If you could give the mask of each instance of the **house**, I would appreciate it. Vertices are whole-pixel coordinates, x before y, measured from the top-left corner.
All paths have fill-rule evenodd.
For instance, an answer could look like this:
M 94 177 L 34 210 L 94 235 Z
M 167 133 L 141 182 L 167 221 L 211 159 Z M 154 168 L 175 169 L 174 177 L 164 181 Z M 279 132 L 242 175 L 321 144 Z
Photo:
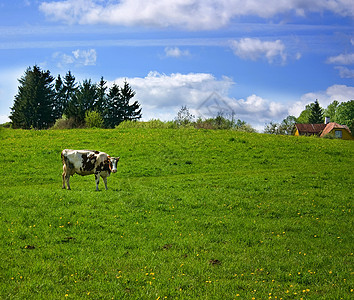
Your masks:
M 352 140 L 354 139 L 349 128 L 345 125 L 341 125 L 334 122 L 330 122 L 332 123 L 328 123 L 324 130 L 322 132 L 320 136 L 321 137 L 332 135 L 333 137 L 348 140 Z
M 294 135 L 297 136 L 303 135 L 308 136 L 316 135 L 320 137 L 331 135 L 336 138 L 344 139 L 348 140 L 352 140 L 354 139 L 349 128 L 345 125 L 341 125 L 334 122 L 331 122 L 331 123 L 324 124 L 326 123 L 320 124 L 295 124 L 295 126 L 296 130 Z
M 327 125 L 327 124 L 322 123 L 324 124 L 295 124 L 295 126 L 296 130 L 294 135 L 297 136 L 303 135 L 307 136 L 311 136 L 315 135 L 320 136 L 320 135 Z

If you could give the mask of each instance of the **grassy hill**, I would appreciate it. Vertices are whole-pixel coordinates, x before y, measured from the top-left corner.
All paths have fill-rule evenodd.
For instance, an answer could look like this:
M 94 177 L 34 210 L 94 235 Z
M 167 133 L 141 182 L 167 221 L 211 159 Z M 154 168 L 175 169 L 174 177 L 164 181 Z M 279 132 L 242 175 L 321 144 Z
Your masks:
M 2 129 L 0 133 L 1 146 L 0 199 L 0 299 L 292 299 L 350 299 L 353 295 L 353 183 L 354 143 L 349 141 L 243 133 L 230 131 L 154 129 L 33 131 Z M 61 190 L 62 165 L 59 152 L 64 148 L 100 150 L 121 158 L 117 173 L 108 178 L 108 191 L 104 191 L 102 179 L 100 192 L 95 191 L 94 175 L 83 177 L 76 175 L 70 179 L 72 191 Z

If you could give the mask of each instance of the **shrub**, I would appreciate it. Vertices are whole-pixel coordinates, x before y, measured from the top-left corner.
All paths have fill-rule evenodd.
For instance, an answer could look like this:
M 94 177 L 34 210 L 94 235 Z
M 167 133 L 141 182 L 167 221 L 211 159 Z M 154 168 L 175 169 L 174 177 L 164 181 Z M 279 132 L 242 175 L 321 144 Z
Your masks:
M 104 123 L 103 119 L 100 113 L 96 111 L 87 111 L 85 115 L 85 123 L 88 128 L 102 128 Z
M 178 128 L 176 122 L 172 121 L 167 121 L 165 122 L 158 119 L 153 119 L 151 120 L 146 122 L 136 121 L 132 121 L 128 120 L 124 121 L 117 126 L 115 127 L 118 129 L 138 128 L 144 128 L 157 129 L 157 128 L 161 129 L 165 128 L 166 129 Z
M 256 133 L 257 131 L 257 130 L 253 128 L 250 124 L 243 124 L 243 125 L 235 127 L 234 130 L 237 131 L 241 132 Z
M 323 138 L 328 139 L 339 139 L 333 134 L 329 133 L 325 135 L 324 134 Z
M 76 123 L 74 118 L 67 118 L 66 115 L 63 115 L 61 119 L 57 119 L 55 123 L 52 128 L 53 129 L 72 129 L 76 127 Z
M 7 123 L 0 124 L 0 128 L 12 128 L 12 123 L 10 122 L 5 122 Z
M 140 122 L 127 120 L 122 122 L 116 126 L 114 127 L 117 129 L 121 129 L 138 128 L 143 128 L 143 124 L 142 123 L 144 122 Z
M 177 114 L 175 121 L 178 127 L 190 127 L 193 122 L 194 118 L 195 118 L 194 115 L 192 115 L 187 107 L 188 106 L 182 106 L 180 110 Z

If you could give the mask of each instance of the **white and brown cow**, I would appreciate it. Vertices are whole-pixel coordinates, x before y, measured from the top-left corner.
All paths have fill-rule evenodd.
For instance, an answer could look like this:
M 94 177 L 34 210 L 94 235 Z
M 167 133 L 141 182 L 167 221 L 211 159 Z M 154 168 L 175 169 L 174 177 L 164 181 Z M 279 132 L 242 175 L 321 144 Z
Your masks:
M 99 190 L 98 186 L 100 177 L 103 178 L 106 190 L 107 190 L 107 177 L 112 173 L 117 173 L 117 164 L 120 158 L 111 157 L 106 153 L 97 151 L 85 150 L 76 150 L 66 149 L 62 151 L 61 156 L 63 164 L 63 172 L 62 177 L 63 185 L 63 189 L 65 189 L 65 183 L 66 181 L 68 191 L 70 188 L 69 180 L 71 175 L 72 177 L 75 173 L 83 176 L 93 174 L 95 174 L 96 188 L 97 192 Z

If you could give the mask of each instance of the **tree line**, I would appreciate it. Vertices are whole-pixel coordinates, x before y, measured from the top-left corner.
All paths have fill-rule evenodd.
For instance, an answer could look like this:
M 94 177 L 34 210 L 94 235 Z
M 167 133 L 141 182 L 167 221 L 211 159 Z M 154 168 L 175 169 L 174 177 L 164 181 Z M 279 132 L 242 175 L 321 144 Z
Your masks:
M 326 117 L 330 117 L 330 122 L 334 122 L 338 123 L 342 125 L 347 125 L 351 131 L 352 135 L 354 135 L 354 100 L 349 101 L 340 103 L 336 100 L 329 104 L 327 108 L 325 109 L 320 106 L 318 100 L 316 100 L 312 103 L 308 104 L 305 108 L 300 114 L 298 118 L 294 116 L 288 116 L 280 123 L 271 122 L 265 126 L 264 132 L 271 134 L 277 134 L 290 135 L 294 133 L 296 123 L 311 124 L 317 124 L 324 123 Z
M 49 70 L 41 70 L 36 64 L 35 66 L 27 68 L 24 74 L 19 80 L 18 94 L 16 94 L 10 116 L 13 128 L 33 129 L 46 129 L 52 127 L 57 122 L 66 122 L 72 127 L 83 127 L 87 121 L 98 127 L 112 128 L 124 121 L 129 120 L 137 120 L 142 117 L 140 105 L 137 100 L 131 103 L 136 93 L 133 91 L 128 82 L 125 81 L 122 87 L 114 83 L 108 90 L 107 83 L 102 76 L 98 83 L 94 83 L 89 79 L 85 79 L 80 83 L 76 82 L 74 75 L 69 70 L 63 79 L 59 75 L 55 79 L 51 74 Z

